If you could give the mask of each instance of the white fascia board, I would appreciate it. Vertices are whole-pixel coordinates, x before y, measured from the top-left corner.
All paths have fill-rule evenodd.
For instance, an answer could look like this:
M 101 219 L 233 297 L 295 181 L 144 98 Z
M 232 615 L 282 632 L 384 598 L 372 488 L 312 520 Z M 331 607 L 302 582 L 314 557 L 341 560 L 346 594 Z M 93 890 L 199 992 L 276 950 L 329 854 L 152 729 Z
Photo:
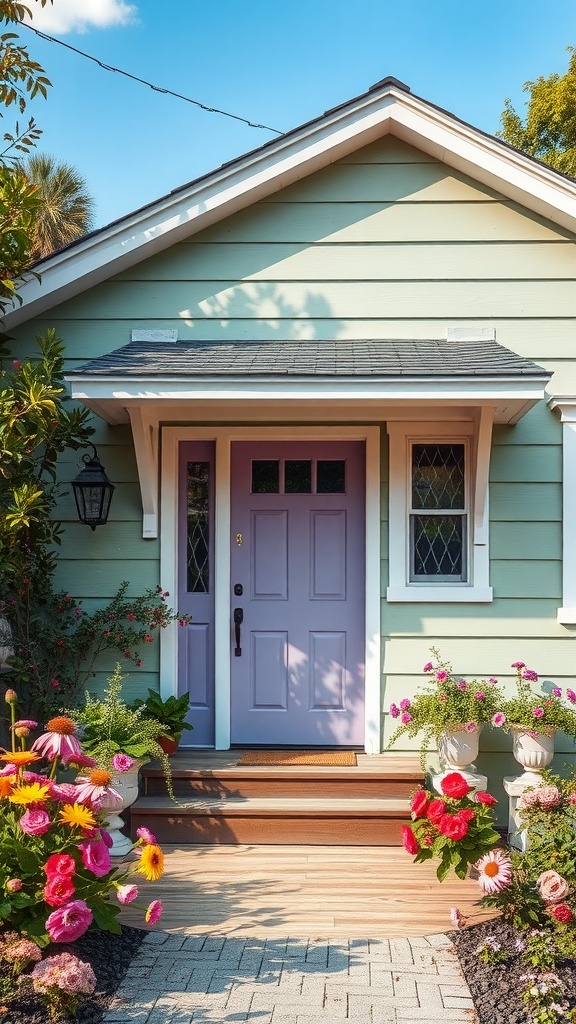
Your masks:
M 481 181 L 565 227 L 576 232 L 576 185 L 558 174 L 402 90 L 389 87 L 369 93 L 299 129 L 231 163 L 107 227 L 39 265 L 41 280 L 29 279 L 18 290 L 24 303 L 3 317 L 7 328 L 13 327 L 154 254 L 390 133 Z

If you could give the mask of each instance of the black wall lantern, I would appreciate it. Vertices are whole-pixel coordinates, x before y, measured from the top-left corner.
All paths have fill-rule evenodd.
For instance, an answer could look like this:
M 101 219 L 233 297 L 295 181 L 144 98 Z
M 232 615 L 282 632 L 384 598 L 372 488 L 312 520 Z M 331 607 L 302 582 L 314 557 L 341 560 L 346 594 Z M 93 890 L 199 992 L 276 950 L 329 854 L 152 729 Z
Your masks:
M 93 458 L 86 454 L 82 458 L 85 466 L 72 482 L 73 489 L 78 513 L 79 521 L 95 530 L 96 526 L 104 525 L 107 521 L 114 486 L 109 480 L 98 458 L 96 448 L 91 444 L 94 453 Z

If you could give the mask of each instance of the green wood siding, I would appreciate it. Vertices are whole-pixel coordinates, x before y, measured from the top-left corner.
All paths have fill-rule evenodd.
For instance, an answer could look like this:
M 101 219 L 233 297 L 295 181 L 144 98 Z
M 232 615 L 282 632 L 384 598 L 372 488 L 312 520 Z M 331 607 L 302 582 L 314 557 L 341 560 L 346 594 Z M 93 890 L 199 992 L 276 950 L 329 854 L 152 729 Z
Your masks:
M 129 342 L 131 329 L 177 328 L 182 339 L 403 338 L 444 337 L 447 326 L 494 326 L 498 342 L 556 371 L 551 389 L 576 394 L 576 252 L 574 235 L 397 140 L 388 137 L 92 289 L 16 332 L 22 352 L 42 326 L 56 324 L 76 365 Z M 390 701 L 417 687 L 431 645 L 436 643 L 457 672 L 508 677 L 510 663 L 520 657 L 542 675 L 574 685 L 576 631 L 557 624 L 556 611 L 561 600 L 562 428 L 543 402 L 514 428 L 496 426 L 490 476 L 491 574 L 495 600 L 489 605 L 382 605 L 383 657 L 383 713 Z M 102 461 L 117 485 L 109 528 L 90 535 L 77 526 L 70 496 L 62 500 L 63 515 L 68 522 L 59 574 L 68 589 L 90 601 L 109 596 L 117 582 L 128 577 L 134 590 L 158 582 L 158 543 L 140 540 L 141 504 L 129 429 L 100 426 L 96 434 Z M 480 764 L 489 766 L 489 775 L 514 772 L 510 741 L 485 733 Z M 382 540 L 382 587 L 387 584 L 387 437 L 383 430 Z M 72 459 L 64 467 L 68 479 L 75 473 Z

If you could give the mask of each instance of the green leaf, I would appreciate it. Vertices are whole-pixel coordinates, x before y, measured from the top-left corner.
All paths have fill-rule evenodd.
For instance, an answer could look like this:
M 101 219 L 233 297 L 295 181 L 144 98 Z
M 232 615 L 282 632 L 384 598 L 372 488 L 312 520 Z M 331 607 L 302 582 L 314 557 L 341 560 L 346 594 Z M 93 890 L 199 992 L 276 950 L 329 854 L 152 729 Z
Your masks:
M 26 875 L 32 875 L 36 873 L 39 866 L 39 862 L 37 856 L 23 847 L 18 847 L 16 851 L 16 855 L 19 867 L 22 873 Z

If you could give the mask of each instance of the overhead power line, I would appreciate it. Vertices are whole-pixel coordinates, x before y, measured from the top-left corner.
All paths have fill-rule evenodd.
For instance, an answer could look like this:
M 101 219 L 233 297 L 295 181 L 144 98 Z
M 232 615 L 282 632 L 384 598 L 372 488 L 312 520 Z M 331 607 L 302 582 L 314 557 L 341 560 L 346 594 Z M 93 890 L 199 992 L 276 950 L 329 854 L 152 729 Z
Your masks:
M 152 83 L 126 71 L 107 64 L 92 55 L 88 54 L 57 38 L 51 36 L 25 23 L 21 23 L 24 27 L 29 29 L 42 39 L 59 45 L 97 64 L 101 69 L 121 75 L 146 86 L 156 92 L 174 97 L 194 105 L 207 112 L 216 113 L 243 123 L 251 127 L 265 130 L 281 136 L 284 133 L 267 125 L 256 123 L 250 120 L 215 107 L 209 106 L 184 95 Z

